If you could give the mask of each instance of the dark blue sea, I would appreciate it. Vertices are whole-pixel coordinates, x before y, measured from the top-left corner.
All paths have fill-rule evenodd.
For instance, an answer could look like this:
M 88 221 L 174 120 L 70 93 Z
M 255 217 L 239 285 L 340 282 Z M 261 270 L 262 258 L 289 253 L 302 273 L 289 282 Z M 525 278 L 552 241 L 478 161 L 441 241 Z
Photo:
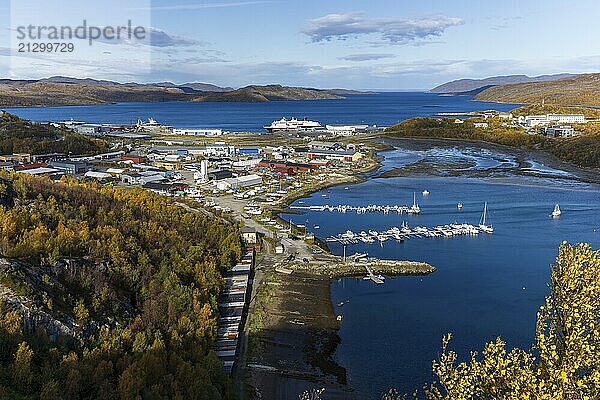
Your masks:
M 264 131 L 263 126 L 268 125 L 274 120 L 286 117 L 308 118 L 326 124 L 365 124 L 381 126 L 389 126 L 411 117 L 430 116 L 442 112 L 459 112 L 489 109 L 508 110 L 515 106 L 473 101 L 467 96 L 448 97 L 435 94 L 415 92 L 400 92 L 369 95 L 352 95 L 340 100 L 296 101 L 278 101 L 261 103 L 221 102 L 194 103 L 190 102 L 144 103 L 122 103 L 92 106 L 77 106 L 5 109 L 19 116 L 36 121 L 60 121 L 73 119 L 90 123 L 134 124 L 138 119 L 155 118 L 160 124 L 178 127 L 220 128 L 228 131 L 242 131 L 255 132 Z
M 297 201 L 293 205 L 328 205 L 412 204 L 415 192 L 422 211 L 420 216 L 345 213 L 310 211 L 304 214 L 282 216 L 306 227 L 322 239 L 351 230 L 355 232 L 374 230 L 383 231 L 406 222 L 410 227 L 421 226 L 431 227 L 452 222 L 478 224 L 486 201 L 489 208 L 489 221 L 496 229 L 492 235 L 465 236 L 448 238 L 414 238 L 400 244 L 392 239 L 384 243 L 349 245 L 346 254 L 358 252 L 385 259 L 425 261 L 435 266 L 438 271 L 428 276 L 388 278 L 383 286 L 360 279 L 343 279 L 332 283 L 332 300 L 337 314 L 343 316 L 340 333 L 342 340 L 336 355 L 337 361 L 347 369 L 350 384 L 366 399 L 379 399 L 381 394 L 392 387 L 409 394 L 433 380 L 431 362 L 439 356 L 443 334 L 453 333 L 451 347 L 465 359 L 470 351 L 483 349 L 483 344 L 499 336 L 507 342 L 510 349 L 516 346 L 528 349 L 533 343 L 537 310 L 548 293 L 549 266 L 554 260 L 561 242 L 589 242 L 596 248 L 600 247 L 600 194 L 598 187 L 570 180 L 571 175 L 531 160 L 528 169 L 534 176 L 511 175 L 510 168 L 515 165 L 513 156 L 479 148 L 449 146 L 417 151 L 402 149 L 381 153 L 386 157 L 382 171 L 424 159 L 442 162 L 472 162 L 479 172 L 495 167 L 495 172 L 484 178 L 444 177 L 415 177 L 377 178 L 355 185 L 334 187 Z M 549 216 L 557 202 L 564 213 L 554 220 Z M 332 252 L 342 254 L 341 244 L 331 243 Z M 460 212 L 456 206 L 459 201 L 465 206 Z M 508 169 L 506 173 L 497 173 L 499 167 Z M 421 193 L 425 190 L 431 192 L 427 197 Z

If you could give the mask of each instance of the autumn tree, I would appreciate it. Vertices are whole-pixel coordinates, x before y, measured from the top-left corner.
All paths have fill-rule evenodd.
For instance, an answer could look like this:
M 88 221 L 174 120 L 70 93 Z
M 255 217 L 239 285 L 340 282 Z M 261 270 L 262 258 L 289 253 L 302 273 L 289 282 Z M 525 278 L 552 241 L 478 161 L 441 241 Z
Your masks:
M 438 381 L 425 391 L 430 400 L 512 399 L 569 400 L 574 399 L 591 400 L 600 398 L 600 252 L 592 250 L 591 245 L 583 244 L 574 246 L 563 243 L 560 248 L 556 263 L 551 266 L 550 294 L 546 299 L 538 314 L 535 343 L 531 350 L 514 349 L 508 350 L 504 341 L 499 338 L 485 346 L 482 354 L 473 353 L 468 361 L 458 362 L 459 356 L 449 348 L 450 336 L 444 338 L 441 358 L 433 363 L 433 369 Z

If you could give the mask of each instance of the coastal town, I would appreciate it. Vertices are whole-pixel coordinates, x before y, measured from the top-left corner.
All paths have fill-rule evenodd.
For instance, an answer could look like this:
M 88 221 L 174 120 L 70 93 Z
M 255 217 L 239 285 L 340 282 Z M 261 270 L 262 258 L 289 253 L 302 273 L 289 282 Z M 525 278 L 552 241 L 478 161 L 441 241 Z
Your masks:
M 0 59 L 0 400 L 600 400 L 600 72 L 598 4 L 591 0 L 528 2 L 361 0 L 345 1 L 241 0 L 29 1 L 6 1 L 2 4 Z

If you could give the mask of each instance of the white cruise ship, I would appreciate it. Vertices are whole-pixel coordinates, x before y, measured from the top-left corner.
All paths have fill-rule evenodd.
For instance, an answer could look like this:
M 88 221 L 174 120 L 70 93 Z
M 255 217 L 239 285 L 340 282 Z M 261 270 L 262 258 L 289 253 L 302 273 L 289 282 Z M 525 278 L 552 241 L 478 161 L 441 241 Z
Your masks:
M 293 117 L 289 120 L 283 118 L 279 120 L 273 121 L 270 126 L 266 126 L 263 128 L 270 132 L 283 131 L 300 131 L 315 130 L 323 127 L 319 122 L 311 121 L 305 119 L 299 120 Z

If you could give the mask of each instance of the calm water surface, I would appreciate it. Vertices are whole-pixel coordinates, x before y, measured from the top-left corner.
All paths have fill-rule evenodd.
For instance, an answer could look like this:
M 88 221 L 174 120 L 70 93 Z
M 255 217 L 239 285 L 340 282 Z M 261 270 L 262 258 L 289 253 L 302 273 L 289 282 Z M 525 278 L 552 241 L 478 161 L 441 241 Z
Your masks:
M 461 112 L 487 109 L 508 110 L 515 107 L 511 105 L 472 101 L 468 96 L 449 97 L 428 93 L 401 92 L 370 95 L 352 95 L 340 100 L 296 101 L 280 101 L 260 103 L 222 102 L 203 103 L 181 102 L 149 103 L 121 103 L 107 105 L 6 109 L 10 112 L 22 117 L 36 121 L 61 121 L 71 119 L 92 123 L 132 124 L 141 119 L 153 118 L 162 124 L 178 127 L 192 127 L 219 128 L 230 131 L 263 131 L 262 127 L 281 117 L 309 118 L 325 124 L 360 123 L 382 126 L 389 126 L 408 118 L 419 116 L 430 116 L 442 112 Z
M 348 252 L 365 252 L 381 258 L 427 261 L 439 270 L 430 276 L 389 279 L 382 287 L 363 280 L 345 279 L 331 285 L 333 304 L 346 303 L 335 311 L 344 316 L 340 332 L 342 342 L 336 355 L 339 363 L 347 368 L 351 384 L 367 398 L 376 398 L 391 386 L 408 393 L 432 380 L 430 361 L 437 357 L 443 334 L 454 333 L 452 347 L 464 356 L 500 334 L 510 345 L 527 347 L 532 343 L 536 311 L 547 293 L 548 265 L 552 262 L 561 241 L 588 242 L 600 247 L 600 193 L 597 187 L 555 178 L 562 173 L 532 161 L 529 167 L 538 177 L 517 177 L 501 171 L 491 178 L 445 178 L 435 177 L 372 179 L 360 184 L 329 189 L 302 200 L 305 204 L 410 204 L 415 191 L 423 211 L 419 216 L 337 214 L 313 212 L 289 216 L 295 223 L 321 226 L 313 231 L 322 238 L 349 230 L 385 230 L 406 222 L 411 226 L 432 226 L 454 222 L 478 223 L 484 202 L 489 202 L 490 219 L 496 230 L 492 236 L 422 239 L 411 239 L 402 244 L 390 241 L 383 246 L 363 244 L 349 247 Z M 13 109 L 9 111 L 25 118 L 40 121 L 58 121 L 72 118 L 91 123 L 134 123 L 137 119 L 156 118 L 160 123 L 180 127 L 214 127 L 234 131 L 260 131 L 262 126 L 283 116 L 307 117 L 324 123 L 364 123 L 388 126 L 410 117 L 433 115 L 440 112 L 460 112 L 485 109 L 509 110 L 514 106 L 475 102 L 466 97 L 446 97 L 425 93 L 384 93 L 377 95 L 358 95 L 342 100 L 272 102 L 268 103 L 124 103 L 108 105 Z M 386 159 L 382 170 L 387 170 L 423 159 L 464 162 L 476 169 L 515 167 L 514 157 L 475 148 L 437 147 L 422 151 L 397 150 L 385 153 Z M 555 220 L 549 217 L 555 203 L 560 203 L 564 215 Z M 342 247 L 331 245 L 333 251 L 341 255 Z M 420 194 L 425 188 L 431 192 L 427 198 Z M 464 203 L 464 209 L 459 212 L 455 204 Z
M 381 286 L 358 279 L 343 279 L 332 284 L 332 298 L 337 313 L 343 315 L 340 333 L 342 340 L 336 355 L 340 364 L 347 368 L 350 383 L 366 398 L 379 398 L 380 394 L 392 387 L 408 394 L 432 380 L 431 361 L 438 356 L 443 334 L 453 332 L 452 347 L 466 357 L 471 350 L 481 349 L 484 343 L 500 335 L 510 347 L 519 346 L 528 348 L 533 341 L 537 309 L 548 292 L 549 264 L 554 261 L 560 241 L 591 242 L 595 248 L 600 247 L 600 194 L 598 187 L 560 179 L 545 179 L 544 174 L 557 175 L 557 171 L 540 163 L 530 162 L 530 169 L 538 173 L 539 177 L 505 176 L 501 178 L 445 178 L 435 177 L 371 179 L 356 185 L 332 188 L 300 200 L 303 205 L 336 204 L 366 205 L 371 204 L 411 204 L 414 191 L 423 213 L 418 216 L 370 214 L 362 215 L 310 211 L 305 214 L 283 216 L 308 227 L 321 226 L 313 231 L 322 238 L 347 231 L 386 230 L 406 222 L 411 226 L 432 226 L 454 222 L 478 223 L 486 200 L 489 205 L 489 218 L 495 229 L 494 234 L 471 237 L 410 239 L 401 244 L 389 239 L 383 246 L 362 244 L 348 246 L 348 254 L 361 251 L 378 258 L 427 261 L 439 270 L 430 276 L 389 279 Z M 419 152 L 403 150 L 387 151 L 383 171 L 425 158 L 445 160 L 471 160 L 480 169 L 514 164 L 511 157 L 476 148 L 459 149 L 448 147 Z M 556 202 L 560 204 L 563 215 L 555 220 L 549 216 Z M 342 247 L 336 243 L 329 245 L 335 253 L 342 254 Z M 457 209 L 457 202 L 465 204 L 462 212 Z M 421 194 L 426 188 L 431 194 L 425 197 Z

